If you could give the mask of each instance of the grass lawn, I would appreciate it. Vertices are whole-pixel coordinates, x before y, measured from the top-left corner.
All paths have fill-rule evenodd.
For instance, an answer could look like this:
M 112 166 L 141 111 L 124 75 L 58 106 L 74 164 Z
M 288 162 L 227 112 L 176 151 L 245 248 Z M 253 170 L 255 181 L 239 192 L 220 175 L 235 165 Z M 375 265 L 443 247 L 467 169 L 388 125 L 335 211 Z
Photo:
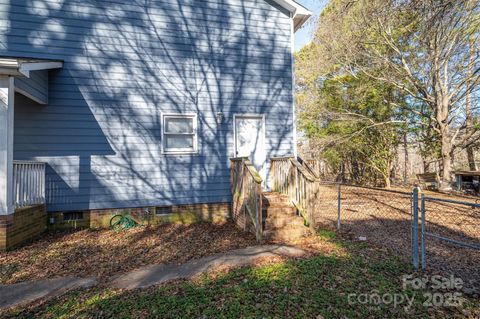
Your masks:
M 6 318 L 152 318 L 320 318 L 424 318 L 428 317 L 461 318 L 469 317 L 476 318 L 480 315 L 478 300 L 466 300 L 461 308 L 426 307 L 421 304 L 426 300 L 423 295 L 429 290 L 402 289 L 402 275 L 407 274 L 415 275 L 408 264 L 382 250 L 363 243 L 353 242 L 336 239 L 334 233 L 323 231 L 315 238 L 306 240 L 302 245 L 312 251 L 317 249 L 317 253 L 303 259 L 279 261 L 264 261 L 260 265 L 233 270 L 217 271 L 191 281 L 182 281 L 142 290 L 124 291 L 98 287 L 87 290 L 78 290 L 46 302 L 40 302 L 27 308 L 10 310 L 2 316 Z M 400 294 L 415 299 L 410 309 L 405 309 L 406 302 L 395 307 L 391 304 L 361 304 L 353 297 L 354 303 L 349 303 L 349 294 L 379 293 Z

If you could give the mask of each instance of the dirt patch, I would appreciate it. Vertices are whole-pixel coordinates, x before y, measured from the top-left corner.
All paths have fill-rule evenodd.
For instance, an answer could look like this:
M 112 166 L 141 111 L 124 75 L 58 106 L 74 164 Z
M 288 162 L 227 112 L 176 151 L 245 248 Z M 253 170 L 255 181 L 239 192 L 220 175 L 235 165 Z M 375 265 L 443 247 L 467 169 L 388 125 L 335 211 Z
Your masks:
M 0 282 L 4 284 L 16 283 L 28 280 L 71 275 L 79 277 L 96 276 L 101 280 L 113 275 L 131 270 L 148 264 L 167 263 L 181 263 L 213 254 L 246 247 L 256 245 L 255 237 L 238 229 L 231 223 L 216 224 L 208 223 L 200 223 L 191 225 L 167 224 L 154 227 L 140 227 L 126 231 L 118 232 L 107 230 L 88 230 L 48 233 L 34 243 L 10 252 L 0 253 Z
M 409 192 L 393 192 L 349 186 L 342 186 L 341 190 L 340 223 L 343 235 L 355 240 L 366 240 L 377 245 L 387 248 L 407 262 L 411 262 L 412 254 L 412 239 L 411 198 Z M 480 262 L 480 251 L 475 249 L 461 247 L 438 240 L 434 236 L 439 236 L 474 245 L 480 245 L 480 209 L 470 205 L 461 205 L 444 202 L 426 200 L 425 231 L 433 236 L 425 236 L 425 246 L 427 270 L 444 275 L 452 275 L 462 278 L 467 286 L 476 289 L 480 289 L 480 274 L 477 267 Z M 320 203 L 316 216 L 316 220 L 321 226 L 334 229 L 337 225 L 338 207 L 338 194 L 337 185 L 322 185 Z M 427 192 L 426 196 L 442 199 L 476 202 L 470 198 Z M 419 235 L 421 230 L 419 226 Z

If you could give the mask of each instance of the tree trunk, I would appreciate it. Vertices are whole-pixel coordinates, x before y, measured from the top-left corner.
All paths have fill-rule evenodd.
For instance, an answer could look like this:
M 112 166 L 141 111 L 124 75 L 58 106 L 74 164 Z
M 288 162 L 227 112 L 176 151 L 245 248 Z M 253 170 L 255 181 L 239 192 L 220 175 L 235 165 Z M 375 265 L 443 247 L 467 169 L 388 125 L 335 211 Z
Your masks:
M 466 114 L 466 135 L 470 134 L 474 124 L 472 113 L 472 95 L 470 90 L 466 96 L 466 106 L 465 110 Z M 474 150 L 471 145 L 466 148 L 469 170 L 476 171 L 477 167 L 475 160 Z M 469 77 L 473 78 L 473 69 L 475 49 L 474 45 L 474 40 L 470 38 L 470 50 L 469 65 L 468 69 Z M 471 85 L 471 81 L 467 81 L 467 85 Z
M 390 189 L 391 187 L 391 181 L 392 173 L 391 175 L 393 164 L 393 162 L 387 160 L 386 163 L 387 170 L 386 168 L 386 170 L 382 175 L 384 179 L 385 188 Z
M 468 146 L 466 152 L 467 150 L 467 157 L 469 165 L 469 169 L 472 171 L 476 171 L 477 170 L 477 166 L 475 161 L 475 157 L 474 150 L 471 146 Z
M 452 176 L 451 177 L 452 171 L 452 145 L 450 137 L 448 133 L 442 133 L 441 140 L 442 145 L 441 146 L 442 165 L 443 167 L 441 179 L 442 179 L 442 189 L 446 190 L 451 188 Z M 449 132 L 447 125 L 446 132 Z
M 390 189 L 391 187 L 391 176 L 392 178 L 391 169 L 392 164 L 388 162 L 386 163 L 387 169 L 379 175 L 383 177 L 383 182 L 386 189 Z
M 468 93 L 466 97 L 466 122 L 467 126 L 465 134 L 470 134 L 473 127 L 473 121 L 471 109 L 471 93 Z M 470 145 L 466 147 L 466 150 L 469 169 L 473 171 L 477 171 L 477 166 L 475 160 L 475 156 L 473 147 Z
M 441 160 L 443 168 L 441 174 L 442 185 L 441 186 L 442 189 L 446 190 L 451 188 L 452 176 L 452 157 L 453 145 L 450 134 L 450 130 L 448 121 L 449 117 L 449 100 L 446 94 L 441 93 L 447 90 L 437 90 L 438 94 L 437 105 L 437 115 L 436 117 L 440 133 L 441 151 Z
M 385 187 L 386 189 L 390 189 L 391 187 L 391 182 L 389 177 L 385 177 L 384 179 Z

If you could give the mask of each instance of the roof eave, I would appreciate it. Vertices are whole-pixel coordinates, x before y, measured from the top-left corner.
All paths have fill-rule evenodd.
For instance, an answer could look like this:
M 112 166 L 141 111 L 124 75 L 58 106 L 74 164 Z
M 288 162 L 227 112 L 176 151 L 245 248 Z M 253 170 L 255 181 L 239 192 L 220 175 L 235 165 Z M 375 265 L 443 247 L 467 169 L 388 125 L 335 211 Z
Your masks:
M 306 22 L 312 15 L 311 13 L 307 15 L 298 15 L 294 17 L 294 30 L 295 32 L 303 26 Z
M 301 28 L 306 21 L 312 16 L 312 12 L 303 6 L 292 0 L 272 0 L 277 4 L 291 13 L 291 16 L 294 22 L 294 31 L 296 31 Z
M 56 60 L 36 60 L 32 59 L 12 58 L 0 58 L 0 74 L 21 77 L 30 77 L 30 72 L 33 71 L 54 69 L 63 68 L 63 62 Z

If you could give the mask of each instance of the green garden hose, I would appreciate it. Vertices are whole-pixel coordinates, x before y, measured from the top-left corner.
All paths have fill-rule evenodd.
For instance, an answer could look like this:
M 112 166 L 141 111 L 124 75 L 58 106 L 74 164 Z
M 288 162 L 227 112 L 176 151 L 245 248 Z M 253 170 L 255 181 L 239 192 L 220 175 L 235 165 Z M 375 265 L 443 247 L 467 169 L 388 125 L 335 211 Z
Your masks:
M 130 215 L 119 215 L 121 214 L 113 216 L 110 220 L 110 228 L 117 231 L 125 230 L 133 228 L 139 226 L 139 223 L 133 219 Z

